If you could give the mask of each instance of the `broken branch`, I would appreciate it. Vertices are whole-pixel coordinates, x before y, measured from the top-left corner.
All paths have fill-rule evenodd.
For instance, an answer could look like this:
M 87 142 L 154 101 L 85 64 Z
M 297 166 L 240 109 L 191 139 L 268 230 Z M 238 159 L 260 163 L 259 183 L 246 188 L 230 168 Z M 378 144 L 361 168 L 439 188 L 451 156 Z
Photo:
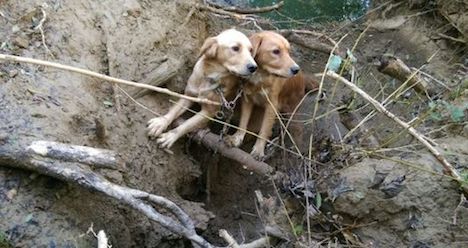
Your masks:
M 64 161 L 69 162 L 76 162 L 83 163 L 89 165 L 103 168 L 107 168 L 116 169 L 118 164 L 117 153 L 111 150 L 102 149 L 84 146 L 73 145 L 56 142 L 48 141 L 33 141 L 28 148 L 32 154 Z
M 52 62 L 41 60 L 23 57 L 17 56 L 12 55 L 0 54 L 0 60 L 17 62 L 34 64 L 46 66 L 69 71 L 78 73 L 97 78 L 107 81 L 136 87 L 148 89 L 156 92 L 165 94 L 176 97 L 181 98 L 194 102 L 205 104 L 216 105 L 220 105 L 220 103 L 205 99 L 193 97 L 188 96 L 171 91 L 165 88 L 158 87 L 150 85 L 143 84 L 121 79 L 116 78 L 105 75 L 84 69 L 74 67 Z
M 327 40 L 334 45 L 329 45 L 324 43 L 317 40 L 305 40 L 301 37 L 293 30 L 283 30 L 281 33 L 291 42 L 296 43 L 296 44 L 306 48 L 328 54 L 332 53 L 344 58 L 346 57 L 346 52 L 341 49 L 338 47 L 336 42 L 332 40 L 327 39 Z M 335 46 L 338 48 L 334 49 L 334 47 Z
M 279 9 L 280 8 L 284 5 L 284 1 L 281 1 L 276 4 L 269 6 L 262 7 L 248 8 L 241 8 L 233 6 L 226 6 L 220 5 L 211 1 L 207 1 L 208 5 L 212 6 L 216 8 L 231 12 L 242 14 L 256 14 L 268 12 Z
M 268 175 L 273 172 L 273 168 L 267 164 L 263 162 L 255 160 L 251 155 L 242 150 L 238 148 L 228 146 L 221 140 L 219 136 L 206 130 L 198 130 L 191 134 L 190 133 L 190 137 L 197 142 L 202 144 L 206 147 L 221 154 L 221 155 L 225 157 L 233 160 L 237 162 L 242 165 L 246 169 L 252 171 L 261 175 Z M 181 119 L 176 120 L 176 125 L 179 125 L 185 121 Z
M 444 168 L 444 171 L 449 174 L 452 178 L 458 182 L 466 194 L 468 194 L 468 186 L 464 184 L 463 180 L 459 174 L 455 169 L 436 148 L 429 143 L 420 133 L 409 124 L 405 122 L 400 119 L 395 115 L 389 111 L 380 103 L 354 84 L 333 71 L 328 71 L 326 75 L 341 82 L 345 84 L 374 106 L 374 108 L 396 122 L 406 130 L 430 151 L 433 156 L 439 161 Z
M 425 93 L 428 89 L 428 83 L 422 78 L 418 74 L 413 75 L 414 73 L 403 61 L 393 56 L 389 55 L 385 55 L 380 58 L 378 67 L 378 71 L 385 74 L 397 79 L 402 82 L 408 82 L 412 86 L 420 93 Z

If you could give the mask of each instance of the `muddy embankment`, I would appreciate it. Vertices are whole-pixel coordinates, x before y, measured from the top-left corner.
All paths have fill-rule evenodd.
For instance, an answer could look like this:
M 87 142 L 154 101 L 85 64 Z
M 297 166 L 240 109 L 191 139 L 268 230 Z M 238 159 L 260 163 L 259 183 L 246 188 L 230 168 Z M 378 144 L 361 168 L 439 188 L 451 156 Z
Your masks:
M 167 197 L 181 206 L 195 221 L 200 234 L 215 244 L 223 244 L 218 235 L 219 228 L 227 229 L 238 241 L 250 241 L 262 236 L 265 226 L 273 227 L 287 240 L 280 243 L 283 247 L 299 246 L 316 245 L 383 247 L 464 247 L 467 243 L 468 211 L 455 182 L 444 176 L 439 163 L 419 144 L 383 115 L 375 115 L 345 141 L 344 136 L 374 109 L 344 86 L 328 80 L 323 84 L 328 97 L 320 103 L 317 120 L 311 123 L 315 100 L 314 93 L 306 99 L 300 111 L 305 130 L 300 149 L 307 153 L 310 135 L 314 133 L 313 156 L 319 163 L 308 164 L 278 149 L 267 162 L 283 173 L 273 186 L 270 179 L 247 172 L 240 166 L 185 138 L 177 142 L 170 153 L 160 149 L 146 136 L 145 123 L 155 115 L 132 102 L 124 93 L 135 94 L 137 89 L 121 86 L 122 90 L 102 81 L 41 66 L 0 62 L 0 144 L 46 140 L 111 149 L 120 153 L 125 163 L 119 170 L 95 169 L 113 182 Z M 168 1 L 44 1 L 27 1 L 0 0 L 0 35 L 1 53 L 51 60 L 134 81 L 145 81 L 156 69 L 177 72 L 164 86 L 181 93 L 203 40 L 224 28 L 235 25 L 248 33 L 256 29 L 252 23 L 240 26 L 244 21 L 227 20 L 193 9 L 195 1 L 186 0 Z M 385 7 L 354 23 L 333 23 L 313 28 L 337 40 L 347 33 L 340 46 L 351 49 L 355 44 L 357 84 L 381 102 L 400 86 L 400 82 L 378 72 L 374 62 L 383 54 L 394 54 L 412 67 L 419 68 L 452 90 L 428 78 L 437 96 L 428 97 L 409 90 L 388 104 L 388 109 L 406 121 L 420 119 L 415 127 L 439 144 L 438 148 L 460 172 L 466 171 L 468 162 L 466 111 L 466 51 L 455 41 L 439 35 L 460 35 L 460 18 L 452 7 L 443 5 L 445 20 L 438 14 L 423 14 L 430 7 L 411 1 L 413 9 L 405 3 Z M 85 233 L 92 222 L 95 230 L 104 229 L 114 247 L 189 247 L 190 243 L 162 228 L 139 213 L 99 194 L 30 172 L 0 167 L 0 244 L 3 237 L 15 247 L 95 247 L 95 238 Z M 292 54 L 305 71 L 315 73 L 323 71 L 328 55 L 293 44 Z M 164 113 L 172 103 L 166 95 L 149 93 L 136 99 L 157 113 Z M 254 191 L 259 189 L 271 202 L 270 209 L 257 209 Z M 463 119 L 453 119 L 448 106 L 462 107 Z M 44 43 L 38 26 L 44 17 L 42 8 L 47 16 L 43 25 Z M 269 220 L 258 218 L 261 211 L 268 211 Z M 304 180 L 304 165 L 308 169 L 310 180 Z M 365 29 L 374 22 L 381 22 L 373 28 Z M 243 147 L 249 151 L 252 141 Z M 279 193 L 283 201 L 274 200 Z

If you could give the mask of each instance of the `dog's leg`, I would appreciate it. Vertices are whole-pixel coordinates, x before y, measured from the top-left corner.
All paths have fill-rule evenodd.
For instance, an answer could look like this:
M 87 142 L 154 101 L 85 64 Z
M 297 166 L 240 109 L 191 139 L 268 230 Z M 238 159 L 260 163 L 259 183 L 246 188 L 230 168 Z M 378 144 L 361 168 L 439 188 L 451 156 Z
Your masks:
M 276 119 L 275 112 L 272 105 L 267 105 L 264 114 L 260 132 L 259 133 L 260 138 L 257 138 L 256 142 L 251 152 L 251 155 L 256 158 L 259 159 L 263 158 L 265 156 L 264 152 L 267 141 L 270 137 L 272 133 L 272 131 L 273 125 Z M 274 104 L 275 107 L 278 104 Z
M 154 118 L 148 121 L 148 135 L 156 137 L 166 130 L 169 125 L 184 112 L 188 108 L 194 103 L 192 102 L 184 99 L 180 99 L 174 106 L 172 106 L 168 113 L 166 115 Z
M 243 99 L 241 107 L 241 115 L 239 124 L 239 128 L 233 135 L 225 137 L 225 141 L 227 145 L 237 147 L 242 144 L 242 142 L 244 139 L 253 108 L 254 107 L 252 101 L 248 101 L 244 99 Z
M 157 139 L 157 143 L 163 148 L 170 148 L 179 138 L 188 133 L 201 128 L 207 125 L 209 121 L 208 117 L 212 117 L 214 116 L 213 112 L 207 111 L 203 109 L 198 113 L 192 117 L 176 128 L 170 131 L 161 134 L 159 138 Z

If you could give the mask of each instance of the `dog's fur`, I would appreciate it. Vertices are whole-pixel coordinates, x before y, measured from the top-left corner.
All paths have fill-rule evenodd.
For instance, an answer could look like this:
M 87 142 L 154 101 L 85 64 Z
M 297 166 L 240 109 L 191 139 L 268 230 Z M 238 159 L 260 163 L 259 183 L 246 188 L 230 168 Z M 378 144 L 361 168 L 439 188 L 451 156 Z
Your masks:
M 237 90 L 239 82 L 238 76 L 244 77 L 249 76 L 257 69 L 257 65 L 252 56 L 252 45 L 248 38 L 240 32 L 232 29 L 221 32 L 218 36 L 206 39 L 201 49 L 199 58 L 188 81 L 185 91 L 186 95 L 206 98 L 213 101 L 221 102 L 221 97 L 215 91 L 215 84 L 219 84 L 226 99 L 231 99 Z M 192 104 L 190 100 L 181 99 L 163 116 L 151 119 L 148 123 L 149 135 L 158 137 L 157 142 L 162 148 L 168 148 L 172 146 L 174 142 L 187 133 L 206 126 L 209 121 L 205 116 L 213 117 L 219 109 L 219 106 L 202 104 L 201 111 L 186 121 L 181 125 L 170 131 L 163 133 L 171 123 L 189 108 Z
M 304 95 L 305 89 L 305 76 L 299 71 L 299 67 L 289 54 L 290 46 L 289 42 L 283 37 L 276 33 L 268 31 L 253 34 L 250 38 L 254 49 L 253 53 L 256 61 L 259 67 L 257 72 L 253 76 L 249 78 L 248 82 L 244 87 L 244 93 L 241 106 L 241 114 L 238 131 L 225 139 L 227 144 L 233 146 L 239 146 L 244 139 L 254 105 L 263 107 L 264 112 L 259 133 L 260 138 L 257 139 L 251 153 L 254 157 L 259 158 L 265 157 L 264 151 L 266 144 L 272 133 L 272 128 L 276 118 L 275 109 L 280 112 L 287 113 L 292 113 Z

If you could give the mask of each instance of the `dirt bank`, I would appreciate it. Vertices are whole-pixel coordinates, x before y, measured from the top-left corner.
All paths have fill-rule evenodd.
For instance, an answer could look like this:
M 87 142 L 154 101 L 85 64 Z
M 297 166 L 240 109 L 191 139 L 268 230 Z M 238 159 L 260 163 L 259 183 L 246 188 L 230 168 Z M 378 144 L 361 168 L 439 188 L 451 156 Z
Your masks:
M 307 244 L 308 232 L 306 216 L 310 217 L 311 244 L 322 245 L 381 247 L 465 247 L 467 240 L 467 204 L 461 204 L 457 184 L 443 176 L 439 165 L 419 144 L 383 115 L 377 115 L 346 140 L 342 139 L 372 108 L 348 89 L 331 81 L 325 81 L 326 99 L 321 101 L 316 120 L 311 124 L 316 95 L 308 96 L 299 113 L 306 129 L 299 149 L 307 155 L 310 136 L 314 135 L 312 156 L 318 163 L 308 163 L 282 150 L 274 150 L 267 162 L 284 174 L 273 180 L 247 172 L 240 166 L 186 139 L 177 142 L 170 153 L 157 148 L 146 135 L 145 124 L 154 114 L 133 103 L 124 93 L 134 94 L 137 90 L 126 87 L 118 88 L 95 79 L 39 66 L 0 62 L 0 137 L 7 137 L 7 142 L 46 140 L 111 149 L 119 152 L 126 163 L 118 170 L 99 169 L 100 173 L 113 182 L 167 197 L 181 206 L 195 221 L 200 234 L 215 244 L 223 244 L 218 235 L 219 228 L 227 229 L 238 241 L 249 241 L 263 236 L 265 226 L 277 226 L 288 240 L 281 243 L 284 248 Z M 0 0 L 0 52 L 55 61 L 134 81 L 146 80 L 158 65 L 178 73 L 164 85 L 172 90 L 182 92 L 203 39 L 233 24 L 250 34 L 256 27 L 250 22 L 227 20 L 193 9 L 196 0 L 156 1 L 120 0 L 92 1 L 28 1 Z M 435 15 L 420 14 L 424 9 L 411 10 L 404 4 L 389 8 L 384 8 L 365 19 L 352 23 L 333 23 L 313 28 L 337 40 L 348 34 L 341 44 L 343 48 L 355 48 L 353 54 L 358 58 L 356 83 L 381 102 L 400 86 L 399 82 L 380 73 L 373 63 L 383 54 L 394 54 L 412 67 L 420 68 L 438 80 L 431 80 L 431 89 L 439 93 L 431 98 L 410 90 L 388 105 L 388 109 L 407 121 L 419 119 L 416 128 L 440 144 L 440 148 L 458 170 L 466 174 L 468 167 L 467 135 L 466 50 L 458 42 L 435 35 L 434 26 L 446 28 Z M 105 229 L 114 247 L 190 247 L 190 243 L 167 231 L 140 214 L 100 195 L 53 179 L 28 172 L 0 167 L 0 245 L 3 237 L 15 247 L 95 247 L 95 238 L 85 233 L 93 222 L 94 230 Z M 322 71 L 329 56 L 294 44 L 292 54 L 305 71 L 315 73 Z M 148 94 L 136 99 L 157 113 L 163 113 L 171 105 L 170 98 L 161 94 Z M 274 203 L 268 219 L 261 220 L 254 190 L 259 190 Z M 392 18 L 399 15 L 409 18 L 396 27 Z M 462 108 L 462 119 L 453 119 L 452 109 Z M 44 17 L 42 8 L 47 16 L 43 23 L 44 43 L 38 26 Z M 376 21 L 381 21 L 379 28 L 365 28 Z M 251 140 L 242 147 L 248 150 L 252 144 Z M 313 177 L 305 180 L 304 169 Z M 102 126 L 106 129 L 106 135 L 101 135 Z M 455 30 L 444 29 L 448 35 Z M 442 81 L 449 90 L 436 81 Z

